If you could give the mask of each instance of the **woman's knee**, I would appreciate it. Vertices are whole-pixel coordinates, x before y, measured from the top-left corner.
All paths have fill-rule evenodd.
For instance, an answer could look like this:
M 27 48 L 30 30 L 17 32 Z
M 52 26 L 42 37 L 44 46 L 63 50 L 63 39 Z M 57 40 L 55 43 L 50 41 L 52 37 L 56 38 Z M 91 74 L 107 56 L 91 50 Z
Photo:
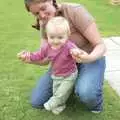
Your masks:
M 31 98 L 31 102 L 30 100 L 32 106 L 36 108 L 38 108 L 42 107 L 45 102 L 52 96 L 52 79 L 51 81 L 50 76 L 47 72 L 45 75 L 40 78 L 40 81 L 39 79 L 35 87 L 32 92 Z
M 33 92 L 31 98 L 31 103 L 32 107 L 37 108 L 42 108 L 44 103 L 47 102 L 52 95 L 52 90 L 51 89 L 45 90 L 45 89 L 41 91 L 39 91 L 33 90 Z
M 43 102 L 40 100 L 38 101 L 34 99 L 33 100 L 32 98 L 30 103 L 33 108 L 43 108 Z
M 75 90 L 76 94 L 80 97 L 80 101 L 84 102 L 85 103 L 95 102 L 97 100 L 97 96 L 94 90 L 93 92 L 92 90 L 87 88 L 85 89 L 84 87 L 83 89 L 79 89 Z

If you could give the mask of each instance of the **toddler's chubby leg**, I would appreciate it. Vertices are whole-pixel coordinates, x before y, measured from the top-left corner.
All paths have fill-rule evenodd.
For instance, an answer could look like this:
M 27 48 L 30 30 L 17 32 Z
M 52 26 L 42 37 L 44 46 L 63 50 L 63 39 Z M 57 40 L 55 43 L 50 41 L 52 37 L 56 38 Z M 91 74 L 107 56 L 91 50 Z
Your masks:
M 53 82 L 53 92 L 54 90 L 53 95 L 44 105 L 45 109 L 49 111 L 52 111 L 58 113 L 62 112 L 65 108 L 65 103 L 70 95 L 73 89 L 74 84 L 76 79 L 77 73 L 76 71 L 75 73 L 74 73 L 68 77 L 67 77 L 60 79 L 54 79 Z

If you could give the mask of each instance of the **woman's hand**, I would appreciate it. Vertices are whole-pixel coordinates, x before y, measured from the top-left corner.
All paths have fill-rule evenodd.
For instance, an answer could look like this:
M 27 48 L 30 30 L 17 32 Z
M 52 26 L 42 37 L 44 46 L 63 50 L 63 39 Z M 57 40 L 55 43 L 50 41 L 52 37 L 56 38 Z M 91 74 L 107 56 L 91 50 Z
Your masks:
M 71 54 L 73 58 L 74 59 L 75 59 L 77 63 L 88 63 L 93 61 L 92 56 L 91 56 L 86 52 L 80 49 L 76 48 L 75 48 L 71 50 Z
M 22 61 L 26 63 L 30 63 L 31 62 L 30 57 L 30 52 L 24 50 L 24 51 L 19 52 L 17 55 L 18 58 Z

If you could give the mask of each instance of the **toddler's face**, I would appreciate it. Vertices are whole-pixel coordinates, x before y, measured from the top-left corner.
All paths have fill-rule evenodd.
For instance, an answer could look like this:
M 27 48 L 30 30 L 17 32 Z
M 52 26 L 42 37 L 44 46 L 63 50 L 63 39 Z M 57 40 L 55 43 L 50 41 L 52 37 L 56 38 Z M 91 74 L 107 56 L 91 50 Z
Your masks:
M 64 45 L 68 39 L 68 34 L 63 31 L 61 30 L 63 29 L 56 30 L 58 29 L 54 29 L 53 31 L 53 29 L 47 33 L 48 41 L 48 42 L 51 46 L 53 48 L 58 49 Z

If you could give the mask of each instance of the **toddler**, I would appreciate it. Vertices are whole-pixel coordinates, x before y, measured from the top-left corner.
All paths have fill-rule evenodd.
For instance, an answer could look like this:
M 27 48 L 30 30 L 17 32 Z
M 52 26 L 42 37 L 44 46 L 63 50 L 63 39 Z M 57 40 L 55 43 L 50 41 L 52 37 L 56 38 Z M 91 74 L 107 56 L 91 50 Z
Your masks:
M 72 53 L 76 54 L 81 54 L 82 52 L 83 51 L 78 48 L 77 48 L 75 44 L 71 42 L 68 38 L 70 34 L 70 30 L 68 21 L 65 18 L 61 17 L 54 17 L 49 20 L 46 26 L 46 31 L 47 39 L 40 49 L 39 51 L 35 52 L 23 51 L 19 53 L 18 54 L 18 58 L 25 62 L 30 63 L 28 62 L 35 61 L 39 61 L 45 59 L 43 58 L 47 58 L 50 61 L 51 65 L 51 77 L 53 81 L 53 96 L 44 104 L 44 108 L 49 111 L 51 111 L 55 114 L 59 114 L 60 113 L 64 110 L 66 106 L 65 103 L 70 95 L 72 91 L 75 81 L 77 77 L 77 69 L 76 62 L 72 56 Z

